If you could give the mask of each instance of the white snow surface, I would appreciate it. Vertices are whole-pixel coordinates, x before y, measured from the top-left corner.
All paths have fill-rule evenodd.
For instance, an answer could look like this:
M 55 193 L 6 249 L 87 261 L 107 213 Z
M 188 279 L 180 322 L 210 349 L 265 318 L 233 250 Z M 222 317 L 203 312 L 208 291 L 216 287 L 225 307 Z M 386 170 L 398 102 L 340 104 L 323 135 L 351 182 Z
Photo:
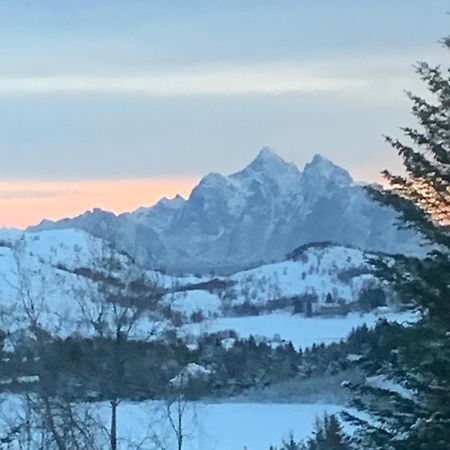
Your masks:
M 94 318 L 105 301 L 100 292 L 98 284 L 88 277 L 79 273 L 80 268 L 117 277 L 129 277 L 133 279 L 144 273 L 143 269 L 134 264 L 130 258 L 113 250 L 106 242 L 80 230 L 57 230 L 32 233 L 0 229 L 0 318 L 2 326 L 12 332 L 30 323 L 30 314 L 44 328 L 52 334 L 64 337 L 77 334 L 90 335 L 95 332 L 87 322 L 87 318 Z M 152 329 L 153 324 L 144 316 L 136 326 L 137 337 L 148 336 Z M 120 267 L 106 274 L 104 266 L 111 257 Z M 111 311 L 103 317 L 107 321 L 112 320 Z M 157 277 L 153 272 L 148 278 L 152 279 Z
M 208 327 L 204 324 L 192 324 L 188 326 L 186 332 L 196 336 L 206 332 L 210 333 L 228 330 L 234 330 L 242 339 L 252 336 L 257 339 L 278 344 L 282 340 L 290 342 L 297 348 L 303 348 L 310 347 L 315 344 L 338 342 L 346 338 L 353 329 L 364 324 L 372 328 L 381 318 L 402 323 L 410 322 L 415 320 L 414 314 L 406 312 L 391 312 L 382 314 L 372 313 L 363 314 L 351 313 L 344 317 L 307 317 L 285 313 L 280 313 L 255 316 L 228 318 L 219 318 L 209 322 Z
M 324 413 L 333 414 L 344 410 L 343 406 L 331 404 L 275 404 L 253 403 L 232 403 L 228 402 L 214 403 L 193 402 L 187 404 L 183 423 L 186 428 L 184 450 L 268 450 L 271 445 L 278 445 L 292 433 L 297 440 L 304 439 L 311 435 L 316 418 L 322 417 Z M 127 448 L 132 443 L 142 443 L 144 448 L 152 448 L 150 435 L 155 434 L 167 450 L 176 450 L 176 443 L 174 434 L 170 427 L 166 414 L 166 406 L 162 402 L 147 401 L 139 403 L 121 402 L 117 410 L 118 438 L 120 448 Z M 16 415 L 20 413 L 20 400 L 18 396 L 9 395 L 0 397 L 0 432 L 6 425 L 5 421 L 13 422 Z M 108 403 L 99 403 L 91 405 L 99 419 L 107 428 L 110 417 L 110 407 Z M 13 444 L 9 449 L 16 450 Z
M 383 375 L 374 375 L 366 379 L 367 384 L 380 389 L 398 394 L 402 397 L 408 399 L 412 399 L 416 393 L 413 390 L 409 389 Z
M 175 310 L 183 313 L 189 317 L 192 313 L 200 311 L 205 317 L 209 317 L 220 314 L 221 305 L 221 301 L 218 295 L 204 290 L 190 290 L 192 291 L 175 292 L 177 293 L 165 295 L 166 300 L 172 307 Z
M 319 303 L 324 303 L 327 294 L 331 294 L 335 300 L 342 299 L 347 303 L 358 300 L 358 295 L 363 287 L 373 282 L 374 276 L 368 273 L 359 275 L 350 276 L 348 282 L 343 280 L 338 276 L 353 269 L 367 269 L 367 259 L 368 255 L 357 249 L 331 245 L 323 248 L 311 247 L 303 252 L 299 259 L 264 265 L 251 270 L 240 272 L 230 277 L 231 282 L 236 283 L 229 294 L 234 298 L 233 303 L 241 303 L 248 300 L 254 303 L 263 303 L 269 300 L 281 297 L 291 297 L 314 293 L 318 295 Z
M 188 409 L 185 421 L 187 427 L 186 450 L 269 450 L 270 445 L 280 445 L 282 439 L 288 439 L 291 432 L 297 440 L 307 438 L 313 430 L 314 424 L 317 417 L 322 417 L 324 413 L 337 413 L 343 410 L 342 406 L 327 404 L 268 404 L 246 403 L 191 403 Z M 135 436 L 139 436 L 146 429 L 145 425 L 148 420 L 146 406 L 137 404 L 127 404 L 119 412 L 119 421 L 123 419 L 119 428 L 119 433 L 127 440 Z M 167 450 L 176 450 L 174 437 L 163 420 L 160 425 L 158 434 L 165 437 L 167 444 Z M 109 412 L 107 406 L 103 414 L 107 417 Z
M 172 301 L 174 309 L 189 316 L 196 311 L 201 311 L 206 318 L 222 314 L 220 310 L 248 304 L 262 308 L 270 306 L 271 301 L 290 298 L 299 298 L 308 294 L 317 297 L 317 302 L 313 304 L 313 308 L 318 311 L 323 307 L 337 305 L 341 303 L 350 304 L 358 301 L 362 291 L 371 287 L 382 287 L 381 283 L 371 274 L 367 259 L 374 256 L 353 248 L 331 245 L 324 246 L 309 246 L 294 260 L 287 260 L 279 263 L 267 264 L 226 277 L 216 277 L 216 280 L 225 282 L 227 287 L 220 289 L 202 290 L 198 289 L 167 295 L 167 302 Z M 189 279 L 194 285 L 208 280 L 204 277 L 200 279 L 184 277 L 181 282 L 174 278 L 170 282 L 184 286 L 189 285 Z M 332 300 L 331 305 L 325 303 L 330 295 Z M 389 291 L 386 292 L 389 301 Z

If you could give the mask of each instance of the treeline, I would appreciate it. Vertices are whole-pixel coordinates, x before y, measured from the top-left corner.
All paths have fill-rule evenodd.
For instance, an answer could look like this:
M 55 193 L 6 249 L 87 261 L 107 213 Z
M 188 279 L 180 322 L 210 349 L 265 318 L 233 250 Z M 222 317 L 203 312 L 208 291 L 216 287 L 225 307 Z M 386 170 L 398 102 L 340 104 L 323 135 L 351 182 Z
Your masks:
M 239 339 L 234 332 L 223 332 L 206 335 L 199 338 L 196 348 L 190 348 L 179 340 L 172 343 L 125 340 L 118 345 L 115 340 L 104 338 L 87 338 L 47 339 L 44 344 L 26 340 L 16 347 L 15 352 L 2 352 L 0 363 L 0 390 L 18 393 L 44 389 L 52 395 L 71 399 L 88 401 L 108 399 L 113 394 L 123 399 L 138 400 L 163 398 L 172 379 L 190 363 L 195 363 L 209 371 L 212 376 L 187 379 L 184 389 L 186 396 L 192 400 L 208 396 L 225 397 L 241 393 L 250 388 L 262 388 L 289 380 L 301 380 L 337 374 L 355 367 L 355 361 L 365 360 L 374 369 L 382 364 L 391 353 L 393 343 L 403 327 L 381 319 L 372 330 L 364 325 L 352 331 L 347 340 L 335 343 L 314 345 L 304 350 L 294 348 L 291 343 L 280 343 L 276 346 L 253 338 Z

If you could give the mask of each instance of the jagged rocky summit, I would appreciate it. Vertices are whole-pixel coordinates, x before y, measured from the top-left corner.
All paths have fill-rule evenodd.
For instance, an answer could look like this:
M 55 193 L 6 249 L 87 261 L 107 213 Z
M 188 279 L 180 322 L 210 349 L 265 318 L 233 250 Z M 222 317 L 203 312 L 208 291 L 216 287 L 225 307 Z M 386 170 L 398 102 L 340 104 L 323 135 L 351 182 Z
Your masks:
M 294 249 L 306 243 L 330 241 L 340 245 L 356 247 L 366 251 L 411 252 L 417 249 L 417 238 L 410 232 L 398 230 L 394 225 L 395 217 L 394 212 L 372 201 L 359 183 L 355 183 L 348 172 L 320 155 L 315 155 L 302 171 L 293 164 L 285 161 L 270 148 L 263 148 L 252 162 L 242 170 L 229 176 L 213 173 L 206 175 L 193 190 L 188 200 L 178 196 L 172 199 L 163 199 L 153 206 L 140 208 L 134 212 L 117 215 L 96 208 L 77 217 L 54 222 L 46 220 L 29 230 L 35 231 L 74 228 L 83 230 L 110 242 L 119 249 L 128 253 L 144 266 L 182 272 L 207 271 L 226 272 L 254 266 L 264 262 L 278 261 Z

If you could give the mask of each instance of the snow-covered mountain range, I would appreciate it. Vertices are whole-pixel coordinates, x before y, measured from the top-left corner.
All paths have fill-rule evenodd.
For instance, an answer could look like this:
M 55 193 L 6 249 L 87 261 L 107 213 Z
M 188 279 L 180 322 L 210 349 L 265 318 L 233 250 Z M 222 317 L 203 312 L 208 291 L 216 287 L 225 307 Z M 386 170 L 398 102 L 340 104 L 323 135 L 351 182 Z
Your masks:
M 45 220 L 29 231 L 76 228 L 111 242 L 114 246 L 135 258 L 138 263 L 148 268 L 163 268 L 177 272 L 214 271 L 219 273 L 251 267 L 270 262 L 283 260 L 284 256 L 298 246 L 312 242 L 330 241 L 368 251 L 409 252 L 417 249 L 417 240 L 409 232 L 397 230 L 393 224 L 395 216 L 393 212 L 370 200 L 360 184 L 354 182 L 348 172 L 320 155 L 316 155 L 301 171 L 294 165 L 285 161 L 269 148 L 264 148 L 250 164 L 242 170 L 229 176 L 211 173 L 203 178 L 186 200 L 179 196 L 172 199 L 163 199 L 154 206 L 119 215 L 97 209 L 85 213 L 77 217 L 54 222 Z

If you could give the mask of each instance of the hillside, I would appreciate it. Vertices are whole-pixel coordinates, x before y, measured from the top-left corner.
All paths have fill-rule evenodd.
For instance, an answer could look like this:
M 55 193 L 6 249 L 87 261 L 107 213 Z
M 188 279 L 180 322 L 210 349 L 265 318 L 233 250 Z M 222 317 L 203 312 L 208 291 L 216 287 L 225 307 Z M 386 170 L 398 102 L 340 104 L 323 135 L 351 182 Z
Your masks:
M 148 337 L 156 320 L 161 324 L 176 317 L 178 324 L 203 323 L 206 328 L 212 319 L 265 315 L 277 312 L 324 316 L 345 314 L 351 311 L 366 311 L 391 302 L 390 294 L 372 275 L 366 261 L 367 255 L 356 249 L 329 244 L 310 245 L 281 262 L 264 265 L 226 277 L 172 276 L 144 269 L 125 254 L 117 253 L 106 242 L 80 230 L 73 229 L 38 232 L 0 231 L 0 291 L 3 326 L 9 329 L 16 329 L 30 320 L 30 309 L 41 325 L 50 332 L 62 336 L 78 334 L 88 335 L 93 333 L 91 323 L 100 312 L 107 321 L 112 319 L 108 314 L 108 289 L 114 288 L 119 281 L 123 283 L 140 282 L 145 286 L 148 312 L 142 316 L 135 332 L 138 339 Z M 166 316 L 155 316 L 158 308 L 164 308 Z M 151 292 L 155 292 L 159 306 L 155 306 Z M 179 327 L 179 333 L 184 334 L 186 329 Z

